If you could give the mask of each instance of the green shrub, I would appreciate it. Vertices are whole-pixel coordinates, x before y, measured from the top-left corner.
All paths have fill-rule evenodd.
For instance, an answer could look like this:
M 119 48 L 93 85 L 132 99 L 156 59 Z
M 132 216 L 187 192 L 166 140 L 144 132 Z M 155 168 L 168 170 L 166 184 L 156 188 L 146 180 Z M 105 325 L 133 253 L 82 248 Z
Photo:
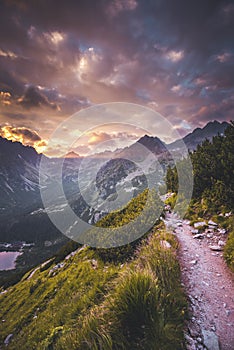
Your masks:
M 170 205 L 172 209 L 173 209 L 176 203 L 177 197 L 176 193 L 173 193 L 173 195 L 166 199 L 165 202 L 166 205 Z
M 234 232 L 233 228 L 234 222 L 234 217 L 232 216 L 226 221 L 226 225 L 227 229 L 231 229 L 224 249 L 224 257 L 231 270 L 234 271 Z

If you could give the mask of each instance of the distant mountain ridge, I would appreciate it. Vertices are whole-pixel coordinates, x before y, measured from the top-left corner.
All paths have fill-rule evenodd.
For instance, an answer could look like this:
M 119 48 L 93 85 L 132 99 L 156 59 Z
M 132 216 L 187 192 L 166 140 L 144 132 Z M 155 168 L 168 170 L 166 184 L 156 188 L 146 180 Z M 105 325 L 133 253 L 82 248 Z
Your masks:
M 34 201 L 38 199 L 39 192 L 38 185 L 39 187 L 38 170 L 41 157 L 33 147 L 23 145 L 19 142 L 13 142 L 0 137 L 0 188 L 1 192 L 0 205 L 0 216 L 11 209 L 15 212 L 18 206 L 21 207 L 28 207 L 24 200 L 25 195 L 27 192 L 27 197 L 30 198 L 31 205 L 33 206 Z
M 229 123 L 225 122 L 221 123 L 215 120 L 206 124 L 203 128 L 197 128 L 195 129 L 190 133 L 184 137 L 182 139 L 189 150 L 192 151 L 196 149 L 198 145 L 202 143 L 205 139 L 212 140 L 213 137 L 219 134 L 223 134 Z M 175 149 L 179 147 L 180 141 L 181 140 L 176 140 L 168 145 L 169 149 Z
M 69 152 L 60 158 L 72 158 L 70 159 L 78 158 L 82 158 L 79 154 L 73 151 L 71 151 Z
M 2 239 L 10 238 L 11 233 L 19 232 L 18 237 L 24 232 L 35 226 L 35 220 L 39 215 L 38 209 L 43 210 L 39 185 L 39 168 L 42 155 L 37 153 L 33 147 L 23 145 L 19 142 L 14 142 L 0 137 L 0 189 L 1 193 L 0 202 L 0 231 Z M 112 152 L 108 151 L 107 164 L 103 163 L 103 168 L 101 168 L 97 178 L 99 192 L 107 199 L 111 194 L 115 195 L 115 187 L 126 179 L 130 180 L 131 187 L 126 190 L 133 190 L 137 193 L 135 189 L 139 183 L 144 183 L 142 176 L 133 166 L 134 162 L 145 159 L 145 148 L 155 155 L 164 170 L 172 159 L 171 154 L 181 154 L 177 149 L 181 143 L 180 139 L 168 145 L 155 136 L 144 135 L 139 140 L 128 147 Z M 77 184 L 77 176 L 79 167 L 83 158 L 78 156 L 75 152 L 71 152 L 64 160 L 64 170 L 63 177 L 64 189 L 67 197 L 77 212 L 88 220 L 97 213 L 89 209 L 82 200 Z M 188 149 L 193 150 L 206 139 L 210 139 L 219 133 L 223 134 L 228 125 L 227 121 L 222 123 L 215 121 L 209 123 L 203 128 L 197 128 L 191 133 L 182 138 Z M 61 162 L 61 158 L 47 158 L 49 164 L 47 173 L 43 174 L 46 179 L 46 188 L 51 191 L 57 176 L 57 163 Z M 94 172 L 96 160 L 94 154 L 90 159 L 90 173 Z M 97 183 L 92 183 L 93 193 L 92 204 L 99 203 L 95 195 L 95 190 Z M 151 171 L 150 164 L 144 163 L 144 172 Z M 106 154 L 101 155 L 97 155 L 97 159 L 100 157 L 106 159 Z M 26 223 L 26 214 L 31 223 Z M 85 173 L 83 178 L 89 180 Z M 160 181 L 155 174 L 156 182 Z M 114 162 L 109 161 L 112 159 L 118 159 Z M 89 188 L 90 184 L 88 183 L 84 185 Z M 37 214 L 31 215 L 32 212 L 37 212 Z M 128 158 L 128 163 L 123 161 Z M 54 230 L 50 227 L 50 233 Z M 115 174 L 114 178 L 109 175 Z

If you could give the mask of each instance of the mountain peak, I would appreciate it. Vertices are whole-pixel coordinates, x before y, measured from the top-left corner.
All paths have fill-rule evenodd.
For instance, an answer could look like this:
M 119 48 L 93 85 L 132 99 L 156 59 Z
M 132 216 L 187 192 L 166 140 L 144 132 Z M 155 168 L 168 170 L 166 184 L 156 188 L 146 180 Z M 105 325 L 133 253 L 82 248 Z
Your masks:
M 81 156 L 77 153 L 73 151 L 71 151 L 69 152 L 63 156 L 61 157 L 64 158 L 81 158 Z
M 0 136 L 0 156 L 3 160 L 3 157 L 9 160 L 18 159 L 19 155 L 27 161 L 31 162 L 36 162 L 40 157 L 35 148 L 31 146 L 27 145 L 23 145 L 21 142 L 17 141 L 7 140 L 9 139 Z
M 158 141 L 162 143 L 162 142 L 158 137 L 154 136 L 150 136 L 146 134 L 140 138 L 137 142 L 143 143 L 143 142 L 147 140 L 148 141 L 150 140 L 154 142 L 158 142 Z
M 158 154 L 166 151 L 166 149 L 165 145 L 158 137 L 150 136 L 146 134 L 144 136 L 140 138 L 137 142 L 141 144 L 147 148 L 152 152 L 156 154 Z
M 209 139 L 207 140 L 212 140 L 213 137 L 219 134 L 223 134 L 229 123 L 225 122 L 225 121 L 221 123 L 221 122 L 220 122 L 216 120 L 208 122 L 203 128 L 197 128 L 183 138 L 183 140 L 189 150 L 194 150 L 197 148 L 198 144 L 201 144 L 204 140 Z M 178 144 L 179 140 L 175 141 L 169 145 L 171 149 L 175 148 L 180 145 Z

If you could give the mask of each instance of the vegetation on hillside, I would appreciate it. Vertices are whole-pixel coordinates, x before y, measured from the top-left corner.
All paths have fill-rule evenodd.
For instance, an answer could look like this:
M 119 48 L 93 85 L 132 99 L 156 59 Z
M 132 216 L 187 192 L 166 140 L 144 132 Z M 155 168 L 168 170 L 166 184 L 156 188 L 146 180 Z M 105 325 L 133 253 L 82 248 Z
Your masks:
M 232 121 L 225 131 L 223 136 L 219 135 L 214 137 L 212 141 L 207 140 L 198 146 L 197 150 L 190 154 L 193 167 L 194 182 L 193 197 L 186 215 L 191 221 L 201 218 L 208 217 L 212 217 L 219 221 L 220 225 L 229 230 L 229 235 L 224 253 L 225 258 L 230 267 L 234 270 L 234 240 L 233 219 L 222 215 L 230 211 L 233 213 L 234 205 L 234 154 L 233 150 L 234 130 L 234 124 Z M 166 183 L 168 191 L 178 193 L 178 177 L 176 167 L 168 169 L 166 176 Z M 175 195 L 169 199 L 170 204 L 174 205 L 175 201 Z M 178 163 L 181 165 L 186 164 L 186 159 Z
M 2 323 L 0 334 L 0 342 L 2 345 L 8 335 L 13 334 L 6 348 L 11 349 L 61 350 L 110 349 L 183 349 L 183 327 L 186 310 L 185 298 L 180 283 L 180 271 L 175 252 L 177 248 L 177 243 L 174 236 L 165 232 L 159 222 L 142 239 L 125 247 L 114 248 L 106 250 L 79 246 L 75 252 L 68 253 L 77 247 L 72 245 L 60 250 L 55 259 L 27 273 L 19 283 L 0 296 L 0 315 Z M 132 211 L 134 206 L 138 212 L 138 203 L 143 203 L 146 193 L 142 193 L 125 208 L 125 212 L 117 212 L 103 219 L 99 225 L 121 224 Z
M 101 304 L 93 308 L 90 312 L 82 321 L 82 325 L 80 329 L 75 329 L 72 333 L 65 331 L 58 342 L 56 349 L 64 349 L 68 344 L 70 349 L 109 349 L 181 349 L 183 342 L 183 334 L 182 332 L 186 306 L 184 296 L 180 284 L 180 275 L 179 268 L 174 251 L 177 245 L 176 240 L 170 235 L 163 232 L 156 233 L 143 243 L 139 250 L 136 259 L 124 267 L 117 278 L 111 284 L 108 292 Z M 166 240 L 172 244 L 171 250 L 164 247 L 159 243 Z
M 156 191 L 152 189 L 152 190 L 145 189 L 141 194 L 131 200 L 128 205 L 113 212 L 106 216 L 97 223 L 96 227 L 84 232 L 77 237 L 80 242 L 84 242 L 90 246 L 105 248 L 124 246 L 129 242 L 133 242 L 142 236 L 143 234 L 151 229 L 159 218 L 163 210 L 163 203 L 160 199 Z
M 197 150 L 190 154 L 193 167 L 194 182 L 193 195 L 193 200 L 203 200 L 204 205 L 206 205 L 210 212 L 222 211 L 222 209 L 228 210 L 232 210 L 234 206 L 234 155 L 233 150 L 234 128 L 234 123 L 232 122 L 226 130 L 224 136 L 219 135 L 214 137 L 212 141 L 206 140 L 200 145 L 198 145 Z M 167 190 L 173 192 L 178 192 L 178 182 L 177 167 L 171 168 L 169 166 L 166 176 Z M 186 160 L 182 160 L 177 165 L 185 166 Z
M 0 271 L 0 288 L 7 288 L 12 285 L 20 281 L 24 274 L 31 270 L 35 266 L 46 260 L 51 258 L 58 254 L 57 252 L 64 249 L 63 247 L 67 245 L 66 243 L 68 240 L 65 236 L 60 239 L 53 241 L 53 245 L 47 246 L 43 243 L 37 244 L 35 246 L 23 249 L 22 254 L 17 257 L 16 264 L 16 268 L 11 270 L 4 270 Z

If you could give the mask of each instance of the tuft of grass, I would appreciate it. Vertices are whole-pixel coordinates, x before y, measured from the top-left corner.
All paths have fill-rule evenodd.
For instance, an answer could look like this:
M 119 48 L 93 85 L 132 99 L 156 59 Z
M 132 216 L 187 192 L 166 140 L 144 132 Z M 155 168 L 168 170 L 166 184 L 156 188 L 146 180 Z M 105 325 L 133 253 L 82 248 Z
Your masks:
M 177 194 L 175 193 L 173 193 L 173 195 L 166 199 L 165 202 L 166 205 L 170 205 L 172 209 L 175 207 L 176 202 L 177 198 Z
M 171 350 L 183 348 L 183 328 L 186 311 L 186 304 L 185 297 L 180 285 L 180 272 L 178 263 L 176 259 L 175 251 L 177 243 L 172 235 L 165 232 L 153 234 L 149 240 L 144 242 L 138 251 L 136 260 L 128 264 L 110 286 L 109 291 L 104 300 L 99 306 L 91 309 L 89 314 L 81 320 L 82 326 L 79 330 L 70 332 L 60 338 L 55 348 L 56 350 L 66 349 L 66 343 L 70 350 L 102 349 L 106 350 L 129 349 L 164 349 Z M 172 249 L 166 249 L 161 247 L 160 242 L 162 239 L 170 241 L 172 245 Z

